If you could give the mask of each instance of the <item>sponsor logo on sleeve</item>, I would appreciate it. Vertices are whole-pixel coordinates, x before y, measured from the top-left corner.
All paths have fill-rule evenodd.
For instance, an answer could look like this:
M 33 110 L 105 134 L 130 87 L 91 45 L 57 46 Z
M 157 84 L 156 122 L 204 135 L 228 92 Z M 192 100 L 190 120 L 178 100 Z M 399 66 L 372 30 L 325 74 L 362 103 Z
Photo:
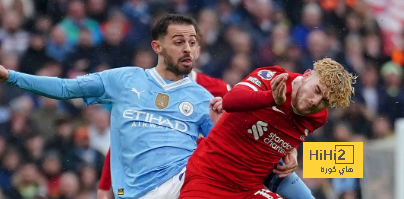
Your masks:
M 258 78 L 254 77 L 250 77 L 252 76 L 248 77 L 248 79 L 247 80 L 253 83 L 259 87 L 261 87 L 262 83 Z

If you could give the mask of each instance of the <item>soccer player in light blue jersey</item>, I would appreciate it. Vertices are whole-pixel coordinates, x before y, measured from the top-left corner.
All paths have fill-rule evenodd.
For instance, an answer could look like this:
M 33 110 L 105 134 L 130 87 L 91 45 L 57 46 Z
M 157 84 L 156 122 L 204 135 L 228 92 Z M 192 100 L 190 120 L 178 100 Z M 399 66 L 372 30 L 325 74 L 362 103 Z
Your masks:
M 112 185 L 115 198 L 137 198 L 144 197 L 175 198 L 179 193 L 182 183 L 180 178 L 175 176 L 183 173 L 189 157 L 196 147 L 196 141 L 200 132 L 206 137 L 213 124 L 209 116 L 209 103 L 213 96 L 188 76 L 192 69 L 193 63 L 198 54 L 198 32 L 195 21 L 190 18 L 179 15 L 170 15 L 159 21 L 153 30 L 153 38 L 152 47 L 158 56 L 158 63 L 155 68 L 144 70 L 138 67 L 124 67 L 78 77 L 74 79 L 63 79 L 52 77 L 41 77 L 21 73 L 10 70 L 8 71 L 1 67 L 0 78 L 18 87 L 50 98 L 59 99 L 83 98 L 87 105 L 96 104 L 111 104 L 111 155 Z M 161 197 L 153 195 L 161 193 L 156 188 L 163 190 Z M 170 183 L 176 179 L 177 183 Z M 170 196 L 171 191 L 174 195 Z
M 78 77 L 74 79 L 62 79 L 54 77 L 42 77 L 25 74 L 6 69 L 0 65 L 0 79 L 21 88 L 50 98 L 59 99 L 83 98 L 86 105 L 97 104 L 111 104 L 111 159 L 112 185 L 115 198 L 139 198 L 143 199 L 154 198 L 177 198 L 183 182 L 185 167 L 189 157 L 195 149 L 199 133 L 206 136 L 221 113 L 221 98 L 215 98 L 188 76 L 199 53 L 199 47 L 198 43 L 199 31 L 193 19 L 179 15 L 168 15 L 160 20 L 153 29 L 153 40 L 151 44 L 153 49 L 158 56 L 158 63 L 155 68 L 144 70 L 138 67 L 124 67 Z

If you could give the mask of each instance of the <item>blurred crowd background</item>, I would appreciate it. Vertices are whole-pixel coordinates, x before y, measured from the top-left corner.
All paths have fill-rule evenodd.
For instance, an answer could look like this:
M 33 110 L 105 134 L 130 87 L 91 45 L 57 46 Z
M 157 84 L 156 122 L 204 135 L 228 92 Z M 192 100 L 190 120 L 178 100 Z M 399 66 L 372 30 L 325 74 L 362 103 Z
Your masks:
M 332 58 L 343 64 L 350 71 L 359 76 L 353 104 L 349 108 L 341 110 L 331 109 L 329 119 L 324 127 L 314 132 L 306 141 L 364 141 L 366 163 L 367 151 L 374 151 L 369 157 L 386 159 L 372 159 L 368 165 L 378 163 L 390 172 L 384 173 L 371 169 L 373 181 L 366 177 L 366 167 L 364 179 L 303 179 L 317 199 L 352 198 L 371 198 L 364 195 L 371 193 L 373 198 L 393 198 L 393 172 L 391 164 L 394 142 L 394 120 L 404 116 L 403 66 L 404 62 L 404 31 L 393 36 L 383 31 L 381 27 L 385 26 L 400 31 L 400 24 L 389 25 L 389 20 L 378 20 L 369 2 L 362 0 L 85 0 L 0 0 L 0 64 L 9 69 L 38 75 L 70 78 L 107 69 L 131 65 L 147 68 L 156 66 L 156 56 L 151 49 L 151 28 L 160 17 L 167 13 L 189 14 L 196 19 L 202 34 L 202 53 L 195 66 L 196 70 L 221 79 L 233 86 L 253 70 L 264 66 L 279 65 L 287 70 L 301 73 L 311 68 L 314 61 L 326 57 Z M 96 199 L 96 190 L 105 155 L 109 147 L 109 107 L 103 106 L 85 107 L 81 99 L 61 101 L 36 96 L 6 84 L 0 84 L 0 198 L 19 199 L 47 198 L 52 199 Z M 302 164 L 300 155 L 298 174 L 302 174 Z

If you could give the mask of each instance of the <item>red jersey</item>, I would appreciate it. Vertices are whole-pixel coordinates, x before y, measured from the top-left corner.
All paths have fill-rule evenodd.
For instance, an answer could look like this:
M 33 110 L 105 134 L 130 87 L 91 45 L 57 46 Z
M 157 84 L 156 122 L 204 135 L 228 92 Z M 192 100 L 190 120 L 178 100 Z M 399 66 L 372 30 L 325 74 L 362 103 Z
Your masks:
M 192 71 L 191 73 L 191 77 L 200 85 L 210 92 L 213 96 L 218 97 L 223 97 L 230 89 L 229 85 L 220 79 L 211 77 L 204 74 L 198 72 Z
M 224 113 L 220 119 L 212 129 L 208 137 L 201 142 L 189 160 L 187 166 L 187 170 L 204 178 L 213 179 L 219 183 L 225 184 L 230 188 L 243 191 L 263 188 L 264 178 L 271 172 L 282 157 L 305 140 L 309 133 L 320 127 L 325 123 L 328 113 L 327 109 L 314 114 L 302 116 L 294 113 L 291 102 L 292 86 L 293 81 L 298 81 L 302 78 L 300 74 L 288 72 L 278 66 L 273 67 L 266 67 L 257 69 L 236 86 L 235 89 L 240 88 L 266 92 L 271 92 L 270 81 L 276 76 L 282 73 L 288 73 L 286 96 L 286 102 L 280 105 L 276 105 L 271 94 L 272 100 L 272 104 L 263 108 L 251 111 Z M 230 102 L 223 101 L 223 105 Z M 228 97 L 232 92 L 230 90 Z

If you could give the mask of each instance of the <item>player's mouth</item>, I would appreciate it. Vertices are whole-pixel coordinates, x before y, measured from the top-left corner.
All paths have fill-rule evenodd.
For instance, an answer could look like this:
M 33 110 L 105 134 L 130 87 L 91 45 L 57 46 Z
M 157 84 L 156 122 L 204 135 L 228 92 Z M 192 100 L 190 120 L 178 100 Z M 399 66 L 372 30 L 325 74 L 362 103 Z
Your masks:
M 187 66 L 191 66 L 192 65 L 192 61 L 193 62 L 191 57 L 187 57 L 180 60 L 180 61 L 183 65 Z
M 303 106 L 303 110 L 308 111 L 309 111 L 311 107 L 309 102 L 305 101 L 305 102 Z

